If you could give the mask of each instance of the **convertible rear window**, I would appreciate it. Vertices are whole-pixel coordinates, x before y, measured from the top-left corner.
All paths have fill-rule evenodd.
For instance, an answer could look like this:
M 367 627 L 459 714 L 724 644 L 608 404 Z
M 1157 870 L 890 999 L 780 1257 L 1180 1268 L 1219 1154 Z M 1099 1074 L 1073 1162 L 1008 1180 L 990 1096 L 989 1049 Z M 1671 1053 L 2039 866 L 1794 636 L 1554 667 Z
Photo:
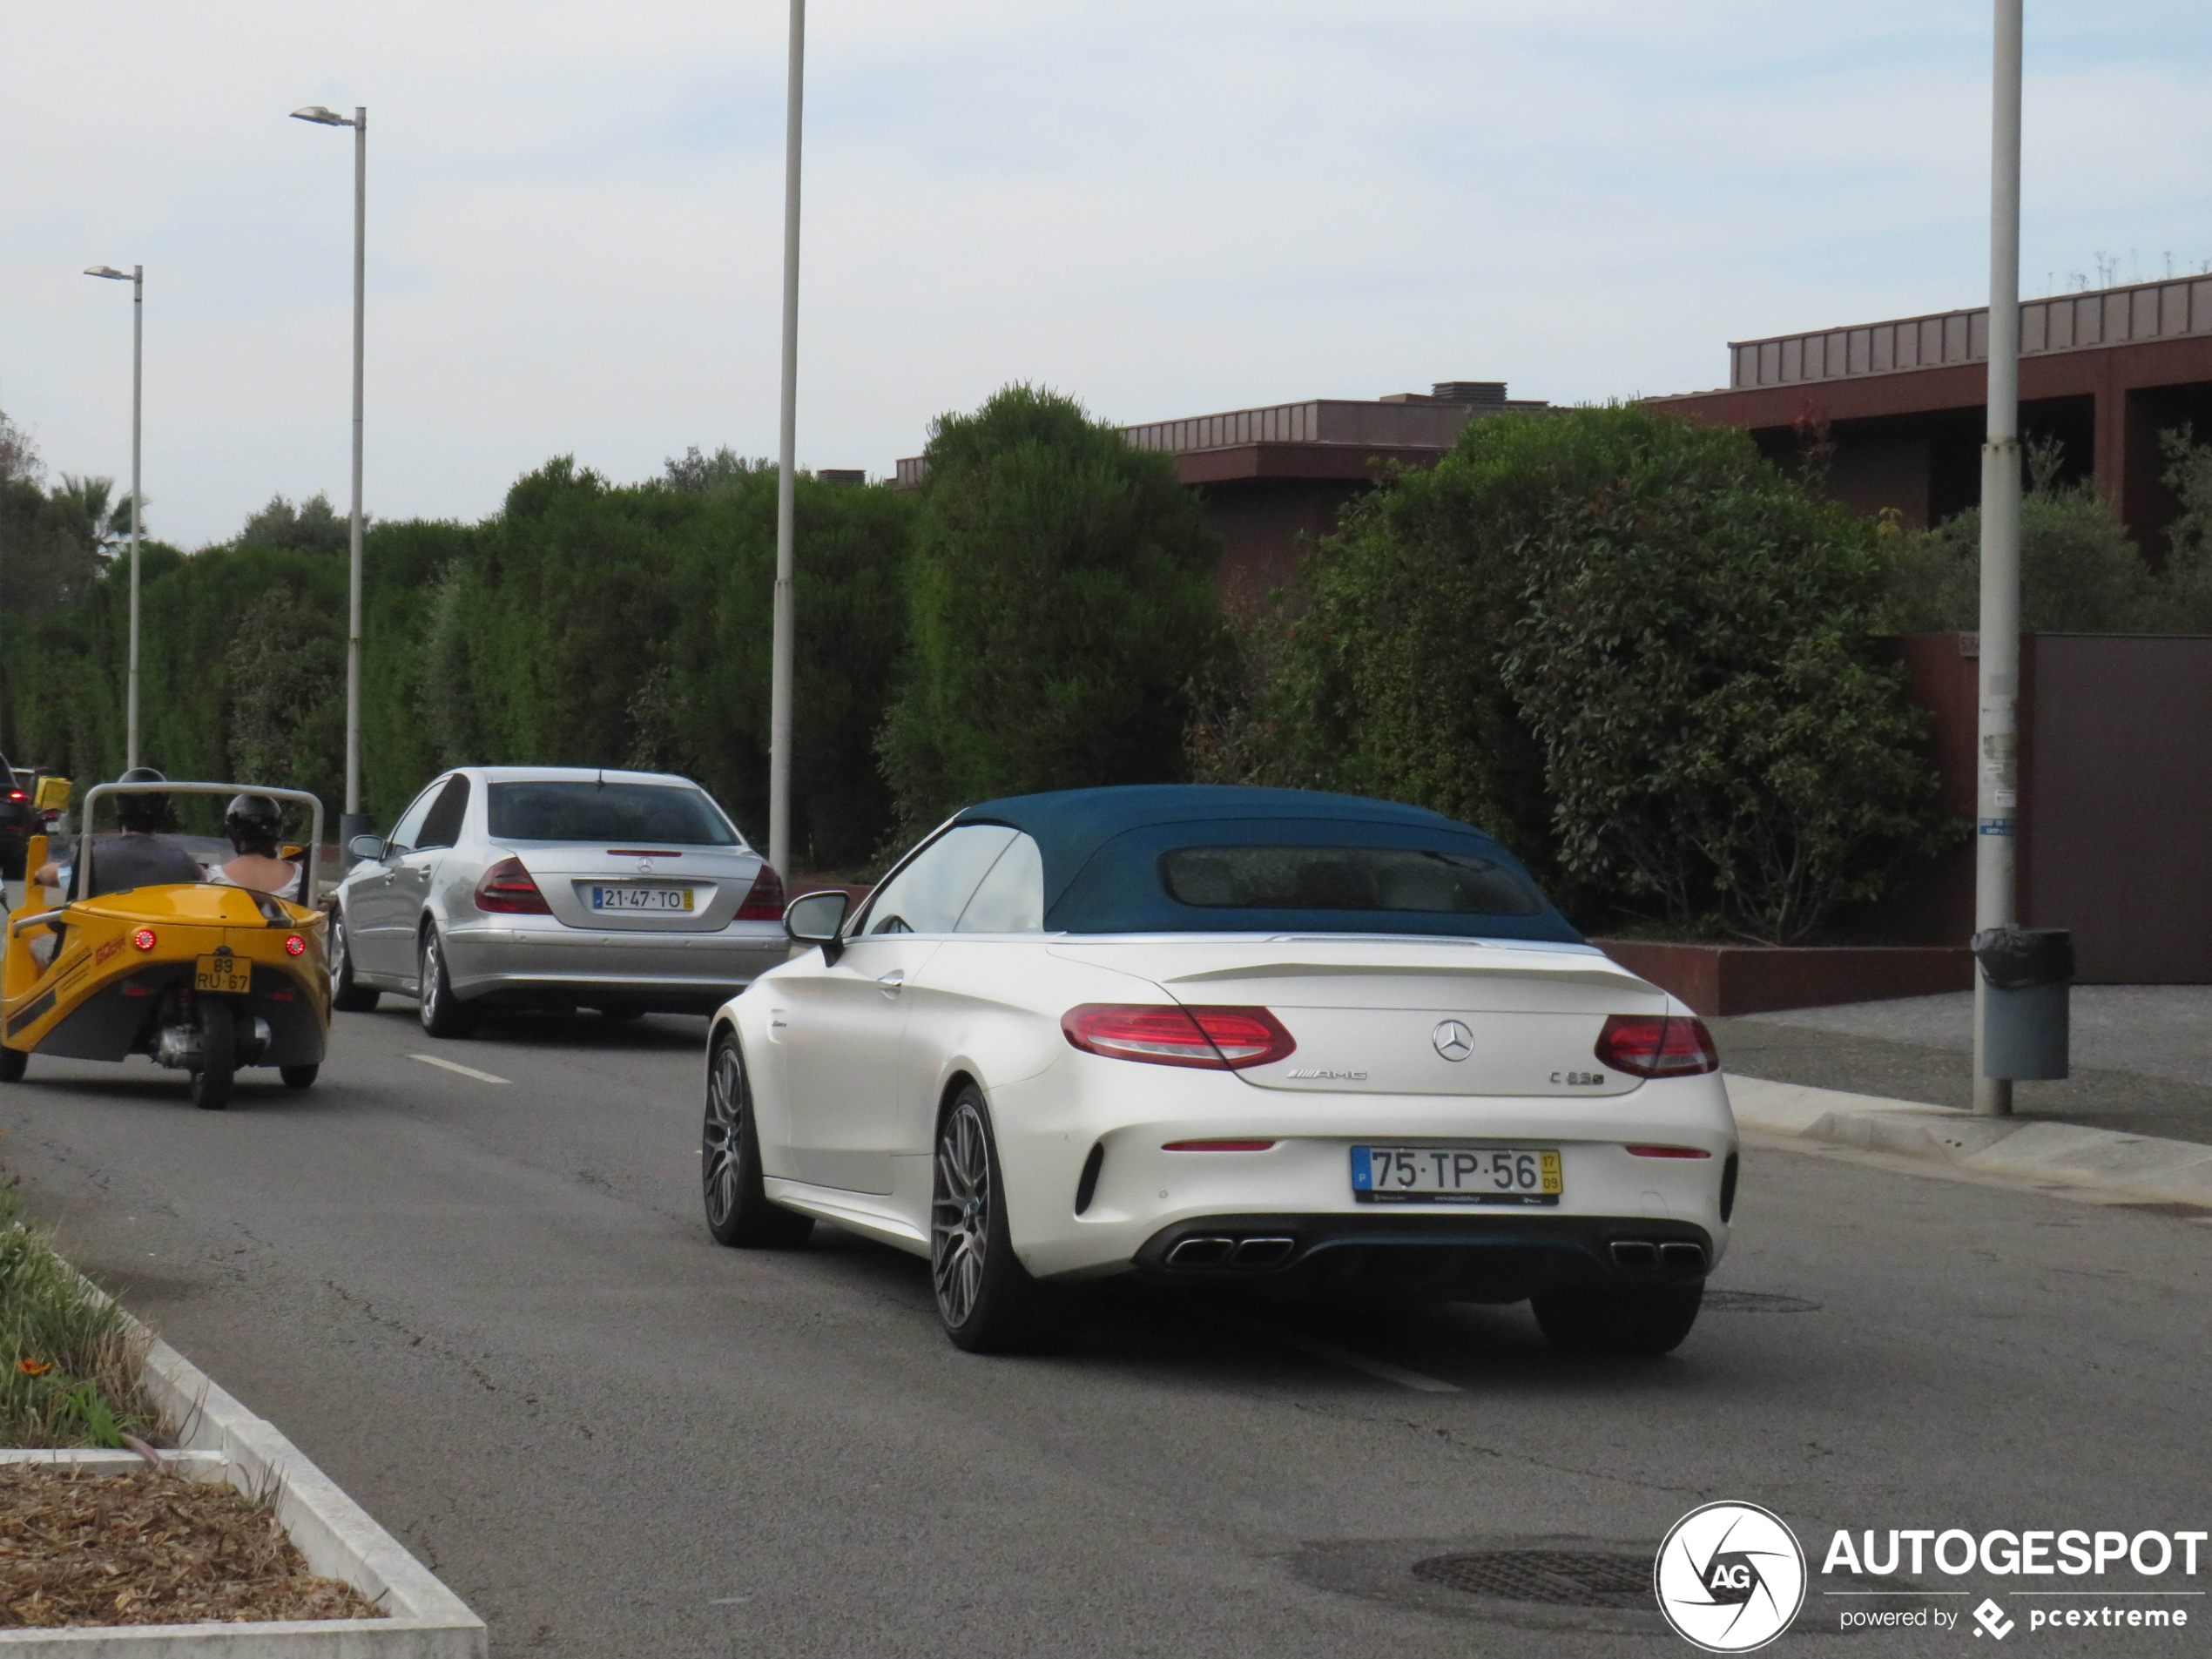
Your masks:
M 703 792 L 674 786 L 567 780 L 492 782 L 488 792 L 489 829 L 494 840 L 725 846 L 738 845 L 739 836 Z
M 1162 854 L 1157 863 L 1167 894 L 1184 905 L 1211 908 L 1412 912 L 1457 915 L 1534 916 L 1544 911 L 1544 899 L 1525 878 L 1503 866 L 1474 853 L 1379 846 L 1244 845 L 1178 848 Z

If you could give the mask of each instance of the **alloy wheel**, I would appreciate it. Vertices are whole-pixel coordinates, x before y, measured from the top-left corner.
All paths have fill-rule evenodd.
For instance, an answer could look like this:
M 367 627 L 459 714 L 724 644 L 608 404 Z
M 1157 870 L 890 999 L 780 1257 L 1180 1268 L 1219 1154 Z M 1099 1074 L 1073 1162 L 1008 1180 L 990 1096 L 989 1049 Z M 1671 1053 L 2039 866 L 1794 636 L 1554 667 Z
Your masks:
M 936 1152 L 932 1211 L 932 1259 L 934 1286 L 941 1316 L 949 1327 L 965 1326 L 976 1310 L 988 1261 L 992 1197 L 988 1131 L 980 1110 L 970 1100 L 957 1103 L 940 1133 Z
M 426 937 L 420 961 L 418 994 L 422 1022 L 426 1028 L 435 1028 L 438 1021 L 442 977 L 439 947 L 435 932 L 432 931 Z
M 744 1070 L 734 1045 L 725 1042 L 717 1048 L 709 1076 L 707 1108 L 702 1139 L 705 1199 L 710 1225 L 718 1230 L 727 1227 L 738 1203 L 738 1182 L 742 1130 L 748 1103 Z

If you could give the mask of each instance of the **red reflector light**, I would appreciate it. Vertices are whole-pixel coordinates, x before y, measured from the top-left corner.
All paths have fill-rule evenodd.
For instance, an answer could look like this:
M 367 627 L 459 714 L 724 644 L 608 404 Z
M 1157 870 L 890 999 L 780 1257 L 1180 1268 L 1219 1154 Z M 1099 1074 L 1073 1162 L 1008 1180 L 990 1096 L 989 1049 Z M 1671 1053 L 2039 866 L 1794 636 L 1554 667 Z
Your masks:
M 773 868 L 764 862 L 737 912 L 735 919 L 744 921 L 781 921 L 785 907 L 784 887 L 780 877 Z
M 1613 1015 L 1607 1020 L 1595 1049 L 1595 1057 L 1607 1065 L 1634 1076 L 1649 1078 L 1704 1074 L 1717 1070 L 1719 1062 L 1712 1038 L 1702 1021 L 1689 1016 Z
M 1685 1147 L 1655 1145 L 1628 1145 L 1625 1150 L 1633 1156 L 1643 1157 L 1702 1159 L 1710 1158 L 1711 1154 L 1705 1150 Z
M 300 935 L 294 934 L 287 937 L 284 947 L 287 954 L 295 956 L 304 954 L 307 948 L 306 941 Z
M 1258 1152 L 1271 1150 L 1277 1143 L 1271 1139 L 1230 1138 L 1226 1139 L 1191 1139 L 1163 1143 L 1163 1150 L 1184 1152 Z
M 269 994 L 269 1001 L 290 1003 L 295 1000 L 295 994 L 290 991 L 276 991 Z
M 488 867 L 474 890 L 474 900 L 480 911 L 495 914 L 550 914 L 550 906 L 519 858 L 510 857 Z
M 1211 1069 L 1243 1069 L 1283 1059 L 1296 1050 L 1295 1040 L 1267 1008 L 1252 1007 L 1086 1004 L 1067 1011 L 1062 1021 L 1062 1031 L 1073 1047 L 1104 1056 L 1150 1063 Z
M 143 951 L 153 949 L 157 943 L 157 935 L 154 930 L 149 927 L 140 927 L 132 934 L 132 941 L 136 948 Z

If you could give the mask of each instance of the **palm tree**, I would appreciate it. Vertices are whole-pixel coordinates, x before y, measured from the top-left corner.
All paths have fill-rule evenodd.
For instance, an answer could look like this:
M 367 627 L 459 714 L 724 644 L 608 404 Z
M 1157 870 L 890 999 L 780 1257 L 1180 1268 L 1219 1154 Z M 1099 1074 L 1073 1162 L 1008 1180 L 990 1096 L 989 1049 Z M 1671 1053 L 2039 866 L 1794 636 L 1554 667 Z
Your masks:
M 61 483 L 50 493 L 50 499 L 61 512 L 70 530 L 102 558 L 111 557 L 130 530 L 132 506 L 127 496 L 116 501 L 113 480 L 110 477 L 63 474 Z M 141 501 L 142 534 L 144 504 Z

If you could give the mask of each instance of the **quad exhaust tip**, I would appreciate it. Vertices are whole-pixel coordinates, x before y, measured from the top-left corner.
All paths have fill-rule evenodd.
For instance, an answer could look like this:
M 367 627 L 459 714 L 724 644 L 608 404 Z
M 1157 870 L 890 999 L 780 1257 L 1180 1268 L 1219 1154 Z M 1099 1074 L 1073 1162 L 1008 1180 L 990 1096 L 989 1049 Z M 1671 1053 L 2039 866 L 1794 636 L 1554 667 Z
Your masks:
M 1612 1241 L 1609 1247 L 1614 1266 L 1625 1271 L 1649 1271 L 1663 1267 L 1671 1272 L 1703 1272 L 1707 1264 L 1704 1248 L 1691 1241 L 1676 1240 L 1662 1242 L 1627 1239 Z
M 1296 1239 L 1281 1236 L 1256 1236 L 1243 1238 L 1209 1235 L 1190 1237 L 1178 1242 L 1166 1255 L 1166 1266 L 1180 1270 L 1204 1270 L 1227 1267 L 1247 1271 L 1263 1271 L 1281 1265 L 1296 1251 Z

